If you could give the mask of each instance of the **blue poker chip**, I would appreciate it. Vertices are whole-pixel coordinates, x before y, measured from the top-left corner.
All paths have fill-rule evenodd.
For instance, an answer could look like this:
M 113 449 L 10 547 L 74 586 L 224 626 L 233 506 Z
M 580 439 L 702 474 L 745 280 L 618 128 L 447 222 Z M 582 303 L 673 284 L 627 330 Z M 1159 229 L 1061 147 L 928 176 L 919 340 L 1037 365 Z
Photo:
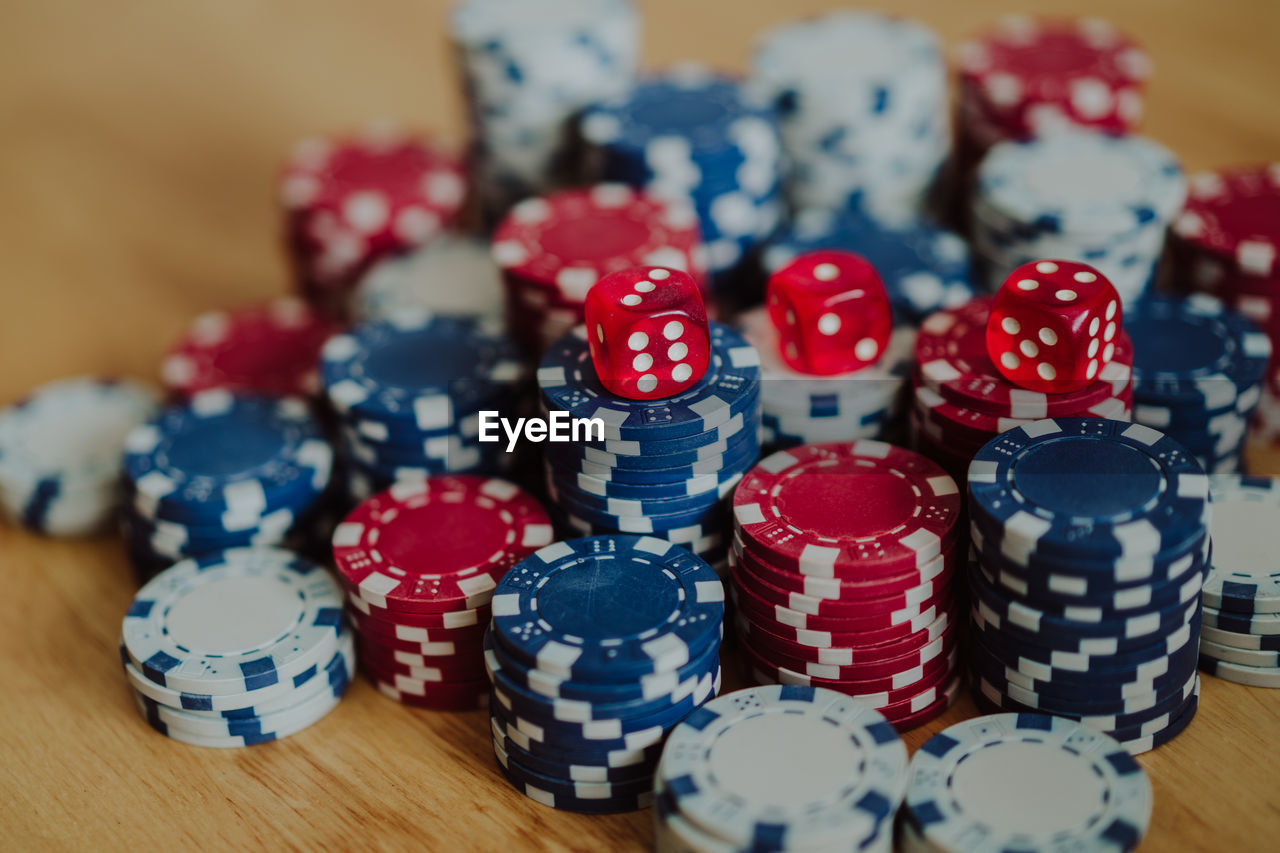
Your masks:
M 1117 730 L 1112 734 L 1131 755 L 1137 755 L 1151 750 L 1170 742 L 1187 728 L 1196 716 L 1200 697 L 1200 682 L 1197 678 L 1193 694 L 1176 712 L 1169 715 L 1169 721 L 1161 726 L 1159 720 L 1140 726 Z
M 682 548 L 656 538 L 618 535 L 592 537 L 550 544 L 521 561 L 499 582 L 493 597 L 493 626 L 500 643 L 517 659 L 564 678 L 616 681 L 678 669 L 713 642 L 718 642 L 723 625 L 724 589 L 711 566 Z
M 124 471 L 134 494 L 134 507 L 146 516 L 215 523 L 218 517 L 253 518 L 284 505 L 304 505 L 327 488 L 333 468 L 333 452 L 304 400 L 237 395 L 215 389 L 194 395 L 185 403 L 167 408 L 154 419 L 130 432 L 125 441 Z
M 1140 575 L 1161 554 L 1202 538 L 1209 518 L 1208 480 L 1197 462 L 1174 440 L 1146 426 L 1088 417 L 1038 421 L 1009 430 L 981 447 L 970 464 L 968 474 L 971 513 L 983 525 L 1002 530 L 1005 553 L 1048 553 L 1089 561 L 1108 561 L 1112 568 L 1120 561 Z M 1101 563 L 1081 562 L 1084 569 Z
M 705 432 L 673 439 L 653 441 L 625 441 L 610 439 L 575 442 L 574 446 L 581 449 L 589 449 L 595 455 L 618 457 L 619 464 L 643 461 L 633 457 L 671 459 L 671 465 L 684 464 L 676 461 L 677 457 L 699 454 L 698 458 L 719 448 L 735 445 L 754 433 L 759 424 L 758 407 L 750 404 L 746 409 L 734 415 L 727 421 Z
M 711 466 L 710 471 L 725 471 L 750 468 L 759 449 L 759 439 L 754 426 L 726 440 L 693 450 L 663 455 L 621 455 L 604 453 L 593 448 L 564 443 L 553 443 L 546 446 L 544 456 L 547 461 L 565 470 L 587 470 L 585 465 L 604 467 L 619 472 L 653 472 L 661 474 L 660 480 L 670 482 L 680 479 L 686 470 L 698 466 Z
M 506 729 L 499 721 L 491 719 L 491 736 L 495 744 L 501 747 L 510 760 L 531 771 L 558 779 L 576 782 L 633 782 L 646 779 L 651 784 L 659 753 L 657 749 L 652 749 L 650 758 L 616 766 L 605 764 L 586 764 L 543 757 L 523 749 L 506 735 Z
M 973 298 L 974 290 L 969 249 L 964 240 L 954 233 L 924 222 L 897 229 L 879 225 L 863 214 L 815 209 L 799 213 L 789 227 L 770 241 L 762 256 L 766 272 L 772 273 L 803 253 L 824 249 L 849 251 L 865 257 L 880 275 L 896 315 L 906 322 L 918 324 L 935 311 L 960 305 Z
M 1128 713 L 1079 714 L 1063 712 L 1058 715 L 1082 722 L 1088 727 L 1096 731 L 1106 732 L 1131 729 L 1165 719 L 1185 706 L 1190 697 L 1198 690 L 1200 677 L 1193 674 L 1181 690 L 1148 707 Z M 1017 701 L 979 677 L 973 679 L 972 695 L 979 710 L 988 713 L 1014 712 L 1018 713 L 1039 714 L 1044 712 L 1035 706 Z
M 716 503 L 730 493 L 742 474 L 737 474 L 712 491 L 677 497 L 634 497 L 624 498 L 584 491 L 578 481 L 562 478 L 548 471 L 547 486 L 552 500 L 558 500 L 560 495 L 567 495 L 571 504 L 617 517 L 646 517 L 663 516 L 698 511 Z
M 559 486 L 570 485 L 582 494 L 603 498 L 650 501 L 668 498 L 684 498 L 712 494 L 723 497 L 735 486 L 741 475 L 737 470 L 722 471 L 698 477 L 687 478 L 681 481 L 644 484 L 635 484 L 614 480 L 605 480 L 580 472 L 555 468 L 548 464 L 544 464 L 544 473 L 552 477 Z
M 328 340 L 321 354 L 321 377 L 328 399 L 340 413 L 391 424 L 401 429 L 427 431 L 445 429 L 455 424 L 460 415 L 471 414 L 520 380 L 524 373 L 516 345 L 491 322 L 477 318 L 436 315 L 429 312 L 405 309 L 383 320 L 363 324 Z
M 619 515 L 595 508 L 579 501 L 573 496 L 562 493 L 554 493 L 552 499 L 562 511 L 593 526 L 628 534 L 653 535 L 665 538 L 666 532 L 699 529 L 713 530 L 728 518 L 727 502 L 722 500 L 708 500 L 693 509 L 670 514 Z
M 584 328 L 580 327 L 555 342 L 546 352 L 537 373 L 538 383 L 547 409 L 565 411 L 574 418 L 603 419 L 605 439 L 651 441 L 676 439 L 712 430 L 756 404 L 759 386 L 759 359 L 757 353 L 737 333 L 714 321 L 710 326 L 711 348 L 710 362 L 704 376 L 689 389 L 674 397 L 647 401 L 632 401 L 612 396 L 600 383 L 591 360 Z
M 646 781 L 617 783 L 607 782 L 602 783 L 562 782 L 535 772 L 510 759 L 495 741 L 494 750 L 501 771 L 516 789 L 538 802 L 557 809 L 587 814 L 605 814 L 635 811 L 649 807 L 652 803 L 651 783 Z

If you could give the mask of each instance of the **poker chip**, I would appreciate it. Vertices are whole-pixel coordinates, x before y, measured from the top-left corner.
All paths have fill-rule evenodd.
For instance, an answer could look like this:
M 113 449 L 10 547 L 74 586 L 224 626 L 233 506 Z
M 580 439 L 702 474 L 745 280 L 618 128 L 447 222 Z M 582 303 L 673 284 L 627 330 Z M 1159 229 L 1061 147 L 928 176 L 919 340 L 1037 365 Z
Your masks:
M 392 125 L 382 124 L 364 128 L 359 134 L 335 139 L 312 138 L 299 143 L 286 161 L 279 183 L 279 198 L 284 214 L 287 246 L 301 292 L 331 311 L 331 296 L 342 297 L 375 260 L 425 244 L 450 225 L 461 209 L 466 189 L 461 160 L 426 139 L 415 137 Z
M 352 293 L 349 314 L 358 322 L 373 322 L 389 319 L 404 312 L 425 311 L 441 314 L 460 314 L 474 316 L 497 316 L 503 311 L 503 294 L 500 274 L 486 242 L 457 234 L 447 233 L 412 251 L 384 258 L 374 263 L 359 280 Z
M 660 826 L 678 815 L 681 821 L 732 849 L 868 848 L 888 845 L 893 833 L 893 819 L 906 787 L 907 749 L 883 715 L 838 692 L 817 688 L 768 685 L 730 693 L 707 703 L 674 729 L 665 746 L 656 774 L 664 805 L 656 816 Z
M 588 290 L 607 273 L 638 266 L 662 266 L 687 272 L 700 280 L 704 269 L 697 214 L 687 200 L 659 198 L 618 183 L 600 183 L 584 189 L 566 190 L 527 200 L 515 206 L 493 232 L 492 254 L 501 270 L 507 295 L 509 332 L 531 350 L 539 353 L 568 330 L 583 322 L 583 304 Z
M 1257 614 L 1280 613 L 1280 571 L 1273 565 L 1265 533 L 1280 515 L 1280 488 L 1274 478 L 1221 475 L 1210 478 L 1210 492 L 1215 508 L 1211 528 L 1214 545 L 1211 565 L 1203 587 L 1203 604 L 1224 613 Z
M 980 448 L 969 469 L 969 490 L 973 555 L 967 573 L 971 603 L 968 669 L 989 708 L 1028 709 L 1082 720 L 1113 737 L 1134 754 L 1169 741 L 1189 723 L 1196 710 L 1189 698 L 1195 686 L 1202 613 L 1208 626 L 1209 610 L 1199 602 L 1209 563 L 1210 482 L 1194 459 L 1174 440 L 1146 426 L 1099 419 L 1055 419 L 1014 428 Z
M 934 850 L 991 850 L 1061 848 L 1131 851 L 1146 834 L 1152 808 L 1152 787 L 1144 771 L 1116 740 L 1072 720 L 1034 714 L 993 714 L 952 725 L 926 742 L 911 759 L 905 797 L 905 823 Z M 1054 790 L 1053 809 L 1041 808 L 1044 790 Z
M 606 535 L 556 542 L 524 558 L 504 575 L 492 597 L 493 619 L 485 644 L 485 664 L 492 687 L 489 704 L 497 760 L 512 784 L 533 799 L 553 807 L 577 811 L 624 811 L 644 807 L 652 796 L 652 775 L 661 742 L 671 728 L 719 691 L 719 652 L 725 604 L 723 587 L 711 566 L 685 549 L 653 537 Z M 575 769 L 585 765 L 603 769 L 587 780 Z M 625 766 L 625 783 L 622 776 L 607 769 Z
M 595 170 L 605 180 L 626 183 L 657 197 L 689 202 L 697 213 L 712 283 L 718 292 L 738 291 L 745 282 L 754 247 L 775 230 L 782 216 L 781 181 L 781 148 L 774 109 L 753 97 L 737 80 L 694 64 L 682 64 L 639 81 L 623 98 L 589 107 L 578 121 L 578 131 L 590 146 L 590 153 L 599 163 Z
M 0 410 L 0 505 L 14 521 L 34 531 L 56 536 L 80 536 L 99 532 L 108 526 L 120 504 L 121 456 L 127 434 L 154 415 L 158 404 L 158 394 L 139 382 L 85 376 L 63 379 L 40 386 L 24 398 Z
M 1016 267 L 1045 257 L 1082 258 L 1110 279 L 1125 304 L 1132 302 L 1146 290 L 1163 245 L 1163 235 L 1187 196 L 1187 183 L 1180 166 L 1169 151 L 1138 135 L 1114 136 L 1066 131 L 1021 142 L 1003 142 L 994 146 L 979 166 L 971 213 L 977 276 L 987 291 L 994 291 Z
M 945 61 L 936 35 L 916 22 L 871 12 L 840 11 L 771 29 L 758 43 L 751 61 L 750 84 L 778 103 L 782 144 L 789 165 L 786 186 L 792 209 L 860 210 L 876 221 L 897 225 L 914 222 L 950 148 L 949 102 Z

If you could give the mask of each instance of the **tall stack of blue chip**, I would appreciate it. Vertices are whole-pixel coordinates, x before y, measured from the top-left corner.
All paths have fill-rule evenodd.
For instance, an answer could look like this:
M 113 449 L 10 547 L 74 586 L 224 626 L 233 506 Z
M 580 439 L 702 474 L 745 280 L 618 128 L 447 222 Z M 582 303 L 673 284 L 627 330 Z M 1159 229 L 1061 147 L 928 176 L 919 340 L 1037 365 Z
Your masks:
M 719 649 L 723 633 L 724 589 L 710 565 L 684 549 L 655 538 L 619 535 L 570 540 L 546 546 L 515 565 L 497 586 L 492 600 L 493 620 L 486 638 L 486 662 L 492 683 L 490 710 L 494 752 L 503 772 L 516 788 L 545 805 L 573 811 L 601 813 L 636 810 L 652 804 L 653 773 L 667 732 L 720 689 Z
M 1134 344 L 1134 421 L 1161 430 L 1179 441 L 1209 473 L 1228 473 L 1240 470 L 1248 423 L 1260 399 L 1271 352 L 1270 338 L 1244 317 L 1225 308 L 1216 298 L 1201 294 L 1184 300 L 1150 297 L 1125 310 L 1124 326 Z
M 1201 590 L 1209 562 L 1210 481 L 1194 458 L 1174 440 L 1146 426 L 1090 417 L 1038 421 L 1006 432 L 980 449 L 969 469 L 969 506 L 975 559 L 970 563 L 971 637 L 969 662 L 977 700 L 983 708 L 1045 713 L 1076 719 L 1115 738 L 1134 754 L 1165 744 L 1188 726 L 1198 707 L 1197 653 L 1201 631 Z
M 416 481 L 435 474 L 477 471 L 495 473 L 507 469 L 512 459 L 501 442 L 483 443 L 479 440 L 481 412 L 488 411 L 510 418 L 518 405 L 524 370 L 516 345 L 504 336 L 500 322 L 471 317 L 437 315 L 421 309 L 401 308 L 379 320 L 358 325 L 328 341 L 321 354 L 321 378 L 326 397 L 336 413 L 350 496 L 358 501 L 399 481 Z
M 765 35 L 753 55 L 750 82 L 778 106 L 782 141 L 788 164 L 786 191 L 793 209 L 860 209 L 877 221 L 901 225 L 917 219 L 923 210 L 951 146 L 946 64 L 937 35 L 918 23 L 871 12 L 842 11 L 782 26 Z
M 628 533 L 654 536 L 685 547 L 716 565 L 722 565 L 727 552 L 728 510 L 725 498 L 744 473 L 755 464 L 760 448 L 760 370 L 758 353 L 735 332 L 715 322 L 711 323 L 711 359 L 705 374 L 698 382 L 676 397 L 638 401 L 615 397 L 602 387 L 594 368 L 582 326 L 560 339 L 544 355 L 537 377 L 545 411 L 580 419 L 598 419 L 603 427 L 604 440 L 549 442 L 544 447 L 545 475 L 552 503 L 551 515 L 564 530 L 577 535 Z
M 1016 267 L 1043 258 L 1071 259 L 1092 265 L 1110 279 L 1126 306 L 1143 294 L 1153 279 L 1168 227 L 1186 200 L 1187 182 L 1181 166 L 1169 150 L 1140 136 L 1111 137 L 1096 133 L 1065 132 L 1022 142 L 1003 142 L 993 147 L 980 164 L 970 217 L 978 280 L 987 291 L 995 292 Z
M 627 183 L 659 198 L 690 200 L 698 214 L 714 289 L 722 293 L 738 291 L 751 268 L 753 248 L 776 229 L 783 216 L 781 189 L 781 153 L 774 109 L 747 92 L 737 80 L 689 63 L 642 81 L 627 96 L 586 109 L 578 125 L 582 138 L 594 149 L 594 170 L 601 179 Z
M 147 578 L 182 559 L 240 547 L 286 544 L 304 549 L 328 538 L 328 531 L 314 530 L 324 508 L 333 468 L 333 451 L 305 400 L 235 394 L 221 389 L 197 393 L 184 403 L 171 406 L 126 436 L 124 466 L 128 492 L 122 524 L 127 551 L 140 577 Z
M 973 297 L 969 247 L 959 235 L 923 221 L 900 227 L 883 226 L 856 212 L 839 213 L 822 210 L 801 211 L 765 248 L 762 258 L 765 273 L 770 274 L 805 252 L 826 249 L 849 251 L 866 258 L 881 276 L 898 323 L 918 325 L 934 312 L 966 303 Z

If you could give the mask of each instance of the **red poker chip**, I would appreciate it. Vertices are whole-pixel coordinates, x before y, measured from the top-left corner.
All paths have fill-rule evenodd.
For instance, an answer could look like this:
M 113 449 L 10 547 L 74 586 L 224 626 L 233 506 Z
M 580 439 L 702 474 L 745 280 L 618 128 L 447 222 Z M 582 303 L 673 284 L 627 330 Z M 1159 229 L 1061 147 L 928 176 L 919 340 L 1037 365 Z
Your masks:
M 949 618 L 952 608 L 934 606 L 925 610 L 912 620 L 891 627 L 865 631 L 853 631 L 845 632 L 812 630 L 784 625 L 768 618 L 758 618 L 749 613 L 738 611 L 738 616 L 748 622 L 755 633 L 766 635 L 762 640 L 775 639 L 800 647 L 821 648 L 853 648 L 871 644 L 887 643 L 907 639 L 926 630 L 944 616 Z
M 741 616 L 735 617 L 734 624 L 740 638 L 744 636 L 756 650 L 770 655 L 775 654 L 809 662 L 833 666 L 848 667 L 863 663 L 876 663 L 890 658 L 899 657 L 923 648 L 944 634 L 954 622 L 949 612 L 944 612 L 934 622 L 917 632 L 901 639 L 877 642 L 869 642 L 853 646 L 823 648 L 803 645 L 773 634 Z
M 479 650 L 474 639 L 463 642 L 452 640 L 436 640 L 426 643 L 396 638 L 374 633 L 361 634 L 361 640 L 366 646 L 378 648 L 387 653 L 401 653 L 425 659 L 435 659 L 462 657 Z
M 1040 20 L 1024 16 L 1005 18 L 994 30 L 960 46 L 958 58 L 961 90 L 979 100 L 1010 136 L 1021 137 L 1068 122 L 1112 132 L 1133 130 L 1142 116 L 1142 92 L 1150 72 L 1150 60 L 1131 39 L 1098 19 Z
M 922 602 L 929 601 L 940 591 L 949 588 L 953 572 L 948 570 L 907 590 L 876 598 L 826 599 L 790 591 L 770 583 L 768 579 L 756 573 L 735 558 L 730 560 L 731 577 L 735 585 L 749 592 L 764 605 L 819 617 L 852 618 L 874 614 L 885 614 L 918 606 Z
M 739 612 L 762 624 L 775 623 L 781 628 L 839 633 L 863 633 L 889 629 L 917 618 L 931 609 L 936 612 L 947 607 L 953 600 L 955 592 L 951 585 L 945 586 L 924 602 L 893 611 L 857 613 L 819 616 L 789 609 L 769 602 L 759 597 L 746 585 L 734 583 L 729 592 Z
M 812 576 L 859 580 L 900 575 L 914 567 L 920 567 L 947 550 L 955 540 L 963 500 L 954 480 L 937 465 L 916 453 L 877 441 L 804 445 L 771 455 L 752 468 L 737 486 L 733 498 L 735 526 L 745 544 L 752 544 L 776 566 Z
M 385 622 L 410 626 L 448 630 L 461 629 L 477 625 L 486 626 L 491 618 L 491 608 L 487 606 L 472 609 L 431 613 L 411 611 L 403 611 L 378 607 L 364 600 L 354 591 L 348 591 L 347 596 L 347 606 L 355 613 Z
M 1119 334 L 1114 358 L 1101 372 L 1097 381 L 1078 391 L 1061 394 L 1048 394 L 1027 390 L 1011 383 L 1000 374 L 987 353 L 986 330 L 992 299 L 984 296 L 956 308 L 936 312 L 925 321 L 916 340 L 916 380 L 922 385 L 961 407 L 1002 417 L 1033 420 L 1077 415 L 1109 398 L 1131 393 L 1133 350 L 1127 334 Z
M 487 679 L 458 682 L 426 682 L 392 674 L 365 672 L 370 680 L 383 695 L 408 706 L 430 710 L 449 711 L 477 710 L 487 707 L 490 687 Z
M 1199 249 L 1227 257 L 1237 270 L 1247 277 L 1264 278 L 1280 275 L 1280 164 L 1270 164 L 1193 176 L 1189 183 L 1189 194 L 1185 209 L 1174 224 L 1174 232 L 1182 239 Z
M 321 317 L 299 298 L 281 298 L 263 304 L 239 310 L 208 312 L 197 317 L 165 357 L 161 369 L 163 383 L 173 392 L 186 396 L 209 389 L 224 389 L 282 395 L 311 395 L 318 389 L 317 369 L 320 349 L 329 337 L 340 330 L 340 326 Z
M 919 710 L 912 709 L 915 702 L 900 703 L 901 709 L 890 712 L 880 711 L 900 734 L 908 732 L 933 720 L 945 713 L 954 703 L 960 692 L 964 680 L 962 675 L 958 674 L 945 685 L 942 696 L 930 704 Z
M 300 143 L 285 164 L 278 193 L 286 213 L 287 242 L 304 286 L 321 290 L 346 289 L 375 261 L 389 254 L 421 246 L 446 229 L 456 219 L 465 200 L 466 188 L 462 160 L 427 140 L 388 126 L 375 126 L 354 137 L 333 140 L 313 139 Z
M 580 304 L 591 286 L 608 273 L 635 266 L 656 265 L 686 271 L 701 279 L 705 277 L 700 255 L 700 233 L 696 214 L 688 204 L 664 201 L 640 193 L 622 184 L 599 184 L 588 188 L 568 190 L 518 203 L 496 229 L 493 240 L 493 256 L 507 277 L 539 285 L 571 303 Z
M 912 698 L 932 687 L 946 682 L 952 677 L 958 660 L 958 649 L 952 649 L 948 654 L 889 677 L 866 680 L 837 681 L 813 678 L 778 667 L 757 655 L 753 649 L 744 645 L 741 650 L 743 654 L 743 666 L 756 680 L 793 686 L 818 687 L 829 689 L 859 698 L 875 707 L 890 706 Z
M 505 480 L 468 475 L 431 477 L 421 482 L 399 484 L 362 502 L 334 531 L 333 552 L 340 578 L 352 593 L 378 607 L 401 612 L 435 613 L 479 608 L 489 603 L 496 583 L 516 562 L 552 541 L 552 525 L 546 513 L 532 496 Z
M 735 537 L 734 545 L 729 554 L 731 560 L 751 574 L 786 592 L 829 603 L 825 605 L 842 611 L 844 603 L 853 606 L 867 600 L 908 593 L 925 583 L 951 573 L 959 563 L 955 547 L 951 547 L 921 567 L 911 566 L 896 575 L 879 575 L 862 579 L 849 580 L 808 576 L 773 565 L 769 555 L 758 550 L 754 544 L 742 541 L 740 537 Z
M 461 628 L 448 629 L 440 627 L 425 627 L 392 623 L 366 616 L 357 612 L 349 612 L 348 616 L 357 632 L 364 636 L 427 645 L 437 643 L 455 643 L 462 645 L 480 642 L 488 625 L 474 625 Z
M 447 682 L 471 681 L 486 677 L 482 654 L 420 659 L 405 653 L 402 658 L 395 652 L 373 644 L 362 643 L 358 646 L 360 665 L 371 671 L 375 671 L 386 677 L 403 676 L 422 681 Z
M 757 656 L 775 665 L 805 676 L 821 678 L 832 681 L 859 681 L 892 676 L 941 657 L 945 658 L 958 644 L 957 626 L 953 621 L 938 637 L 918 648 L 874 661 L 860 662 L 844 666 L 818 663 L 784 654 L 775 649 L 762 649 L 752 644 L 750 636 L 739 636 L 738 643 L 751 646 L 751 651 Z
M 954 403 L 926 386 L 915 386 L 913 404 L 922 424 L 933 423 L 941 429 L 948 439 L 958 439 L 967 447 L 976 450 L 992 438 L 1011 429 L 1032 423 L 1039 419 L 1023 418 L 1007 418 L 965 408 Z M 1132 407 L 1132 395 L 1127 392 L 1125 396 L 1110 397 L 1068 416 L 1127 420 Z

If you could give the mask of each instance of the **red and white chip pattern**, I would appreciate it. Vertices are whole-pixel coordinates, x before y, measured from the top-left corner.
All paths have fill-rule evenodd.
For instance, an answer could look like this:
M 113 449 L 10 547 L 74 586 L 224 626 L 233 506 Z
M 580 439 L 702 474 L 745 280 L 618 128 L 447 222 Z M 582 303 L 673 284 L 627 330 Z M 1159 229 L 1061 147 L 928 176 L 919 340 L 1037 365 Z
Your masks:
M 342 328 L 320 315 L 300 298 L 284 297 L 262 304 L 236 310 L 208 312 L 197 317 L 162 361 L 161 373 L 164 384 L 173 393 L 186 396 L 210 389 L 222 389 L 283 395 L 310 396 L 318 391 L 317 364 L 323 343 Z
M 756 682 L 820 686 L 870 702 L 902 731 L 922 724 L 948 709 L 958 690 L 955 569 L 961 499 L 954 480 L 939 466 L 913 452 L 876 441 L 799 446 L 768 457 L 746 475 L 734 494 L 735 541 L 730 553 L 730 584 L 745 675 Z
M 462 160 L 433 142 L 390 125 L 374 125 L 355 136 L 332 139 L 308 139 L 299 144 L 285 163 L 279 186 L 279 199 L 284 211 L 286 241 L 300 289 L 309 297 L 325 304 L 336 301 L 378 259 L 426 244 L 453 223 L 464 205 L 466 189 Z
M 707 284 L 706 264 L 696 212 L 685 202 L 654 198 L 621 184 L 606 183 L 529 199 L 515 205 L 495 230 L 492 246 L 494 258 L 503 272 L 509 330 L 523 345 L 539 351 L 583 321 L 583 307 L 587 292 L 598 280 L 609 273 L 638 266 L 661 266 L 690 273 L 705 291 Z
M 361 666 L 382 693 L 412 706 L 447 710 L 480 708 L 489 689 L 484 671 L 482 641 L 492 613 L 488 605 L 498 580 L 519 560 L 553 541 L 551 521 L 534 498 L 508 481 L 469 475 L 449 475 L 396 485 L 363 501 L 333 532 L 333 557 L 347 594 L 347 617 L 357 632 Z

